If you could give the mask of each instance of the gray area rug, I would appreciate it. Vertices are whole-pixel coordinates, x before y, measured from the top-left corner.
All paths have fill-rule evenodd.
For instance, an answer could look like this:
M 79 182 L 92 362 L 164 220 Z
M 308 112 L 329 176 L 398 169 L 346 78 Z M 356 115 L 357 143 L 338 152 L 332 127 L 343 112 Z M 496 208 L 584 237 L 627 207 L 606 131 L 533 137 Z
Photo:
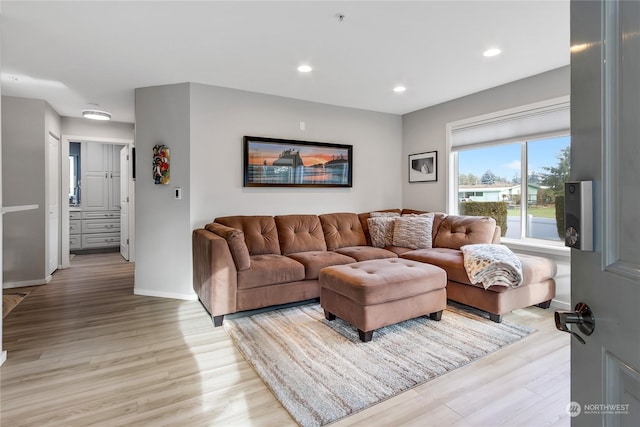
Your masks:
M 326 321 L 320 305 L 315 303 L 257 314 L 248 317 L 225 320 L 224 325 L 234 342 L 254 369 L 296 421 L 303 427 L 325 425 L 366 408 L 489 354 L 534 332 L 531 328 L 507 322 L 498 324 L 491 321 L 480 312 L 469 308 L 449 305 L 440 322 L 421 317 L 376 330 L 370 343 L 362 343 L 355 328 L 340 319 L 330 322 Z

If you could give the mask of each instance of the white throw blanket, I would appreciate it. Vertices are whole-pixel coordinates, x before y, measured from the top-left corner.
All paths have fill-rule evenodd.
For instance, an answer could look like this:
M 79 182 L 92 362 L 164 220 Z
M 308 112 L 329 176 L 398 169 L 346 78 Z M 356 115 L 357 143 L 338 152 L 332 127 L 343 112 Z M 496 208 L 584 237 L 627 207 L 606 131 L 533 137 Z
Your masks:
M 463 253 L 464 259 L 464 266 L 472 284 L 481 283 L 485 289 L 495 285 L 513 288 L 520 286 L 523 281 L 522 264 L 520 260 L 510 249 L 505 246 L 496 244 L 473 244 L 463 246 L 460 248 Z

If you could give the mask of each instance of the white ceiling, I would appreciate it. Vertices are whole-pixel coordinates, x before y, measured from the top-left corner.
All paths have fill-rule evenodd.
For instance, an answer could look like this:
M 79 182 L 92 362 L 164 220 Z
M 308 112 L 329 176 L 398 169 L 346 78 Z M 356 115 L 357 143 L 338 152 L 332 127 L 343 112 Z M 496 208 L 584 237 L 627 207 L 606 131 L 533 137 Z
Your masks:
M 134 88 L 191 81 L 355 108 L 402 114 L 569 64 L 569 1 L 368 1 L 228 2 L 212 1 L 184 2 L 4 1 L 0 2 L 2 95 L 45 99 L 63 116 L 76 117 L 93 102 L 112 113 L 115 121 L 134 122 Z M 489 47 L 500 47 L 503 52 L 499 57 L 485 58 L 481 53 Z M 315 67 L 312 73 L 303 75 L 295 69 L 304 62 Z M 393 93 L 392 87 L 401 84 L 408 88 L 404 94 Z M 339 12 L 345 15 L 344 22 L 338 19 Z

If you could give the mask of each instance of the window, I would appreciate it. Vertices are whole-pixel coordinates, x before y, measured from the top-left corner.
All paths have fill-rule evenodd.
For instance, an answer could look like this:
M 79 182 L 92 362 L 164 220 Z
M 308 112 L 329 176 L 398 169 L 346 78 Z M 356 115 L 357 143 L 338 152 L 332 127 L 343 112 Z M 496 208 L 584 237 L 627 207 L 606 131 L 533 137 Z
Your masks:
M 449 211 L 458 213 L 466 211 L 464 204 L 472 202 L 503 202 L 507 208 L 506 231 L 504 237 L 512 239 L 541 239 L 550 243 L 563 241 L 562 215 L 563 210 L 556 210 L 556 197 L 564 195 L 564 183 L 569 180 L 570 153 L 569 120 L 569 106 L 567 100 L 549 102 L 545 105 L 523 107 L 520 111 L 496 113 L 493 117 L 470 120 L 460 124 L 450 124 L 452 180 Z M 564 203 L 561 197 L 557 203 Z
M 552 138 L 525 141 L 495 146 L 473 148 L 458 151 L 458 180 L 457 184 L 459 197 L 458 212 L 460 212 L 460 204 L 471 201 L 478 202 L 505 202 L 507 207 L 507 231 L 505 237 L 518 239 L 525 237 L 548 240 L 560 241 L 556 218 L 556 197 L 564 194 L 564 182 L 569 179 L 569 135 Z M 523 165 L 526 165 L 525 179 L 523 180 Z

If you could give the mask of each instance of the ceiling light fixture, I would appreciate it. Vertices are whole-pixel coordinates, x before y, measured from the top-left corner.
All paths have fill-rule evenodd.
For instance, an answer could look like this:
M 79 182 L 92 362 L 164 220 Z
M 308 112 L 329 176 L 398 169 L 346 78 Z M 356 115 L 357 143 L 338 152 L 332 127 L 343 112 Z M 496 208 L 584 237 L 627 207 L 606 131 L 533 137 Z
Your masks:
M 89 119 L 96 120 L 101 120 L 105 121 L 111 119 L 111 114 L 107 112 L 98 110 L 83 110 L 82 112 L 82 116 Z
M 402 86 L 398 86 L 394 87 L 393 91 L 397 93 L 401 93 L 406 91 L 406 87 Z
M 308 65 L 300 65 L 297 69 L 298 71 L 303 73 L 307 73 L 312 71 L 312 67 Z
M 499 55 L 501 52 L 501 50 L 497 48 L 493 48 L 486 50 L 483 54 L 483 56 L 487 57 L 491 57 Z

